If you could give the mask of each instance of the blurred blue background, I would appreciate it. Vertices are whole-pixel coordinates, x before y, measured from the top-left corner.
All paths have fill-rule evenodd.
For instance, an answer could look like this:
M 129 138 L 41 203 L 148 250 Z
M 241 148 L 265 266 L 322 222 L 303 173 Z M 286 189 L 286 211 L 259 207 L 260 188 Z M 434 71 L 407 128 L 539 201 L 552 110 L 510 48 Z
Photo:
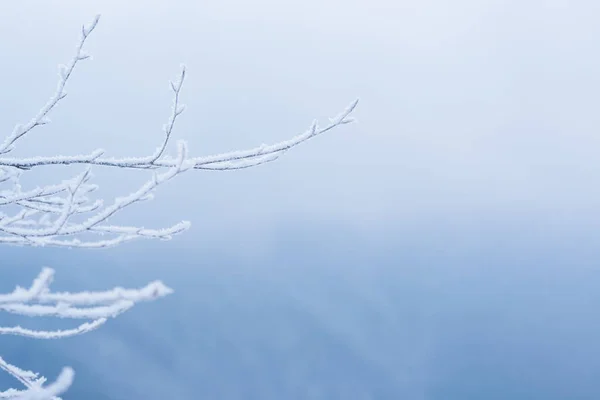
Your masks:
M 259 255 L 247 253 L 235 240 L 206 248 L 200 244 L 195 250 L 179 240 L 151 248 L 141 243 L 105 252 L 66 250 L 9 250 L 11 260 L 20 268 L 9 280 L 2 279 L 3 289 L 8 281 L 26 284 L 41 265 L 57 265 L 56 290 L 102 289 L 114 285 L 139 286 L 159 276 L 177 290 L 172 296 L 155 303 L 143 304 L 95 332 L 71 339 L 50 342 L 11 337 L 2 338 L 4 358 L 55 377 L 63 365 L 75 366 L 78 378 L 68 398 L 111 399 L 149 398 L 288 399 L 352 398 L 361 399 L 509 399 L 595 399 L 600 393 L 597 376 L 600 360 L 598 301 L 598 234 L 555 233 L 529 223 L 494 223 L 466 228 L 434 223 L 415 233 L 402 229 L 376 232 L 376 240 L 338 225 L 315 224 L 308 226 L 297 221 L 292 228 L 275 229 L 261 241 L 269 250 Z M 1 384 L 10 383 L 8 376 L 0 377 Z M 32 323 L 14 317 L 12 323 Z
M 187 140 L 193 156 L 281 141 L 305 130 L 316 117 L 323 123 L 359 95 L 358 124 L 345 126 L 297 148 L 274 164 L 232 173 L 188 173 L 162 188 L 154 201 L 132 208 L 110 222 L 161 228 L 184 219 L 193 221 L 192 230 L 170 242 L 138 242 L 103 251 L 2 247 L 1 293 L 29 283 L 43 265 L 57 269 L 56 290 L 106 289 L 116 285 L 141 286 L 160 277 L 177 292 L 156 303 L 143 304 L 95 332 L 72 339 L 48 342 L 12 337 L 0 337 L 0 355 L 10 362 L 53 378 L 65 364 L 76 368 L 77 378 L 66 399 L 545 399 L 600 399 L 598 321 L 600 194 L 599 129 L 600 58 L 597 51 L 600 11 L 596 2 L 492 0 L 322 1 L 225 0 L 217 2 L 96 0 L 83 2 L 26 0 L 0 3 L 0 72 L 4 78 L 0 99 L 0 132 L 10 132 L 16 122 L 27 121 L 54 91 L 57 64 L 69 61 L 81 24 L 104 14 L 86 50 L 94 56 L 76 71 L 63 104 L 51 115 L 53 122 L 22 139 L 13 156 L 87 153 L 99 146 L 115 157 L 150 154 L 159 143 L 171 102 L 167 81 L 176 77 L 180 61 L 189 66 L 182 97 L 188 108 L 177 125 L 175 137 Z M 108 171 L 97 167 L 95 178 L 105 199 L 128 193 L 149 178 L 141 171 Z M 56 182 L 81 170 L 77 168 L 50 168 L 25 174 L 24 187 Z M 0 324 L 32 326 L 41 323 L 2 314 Z M 1 375 L 2 388 L 16 383 Z

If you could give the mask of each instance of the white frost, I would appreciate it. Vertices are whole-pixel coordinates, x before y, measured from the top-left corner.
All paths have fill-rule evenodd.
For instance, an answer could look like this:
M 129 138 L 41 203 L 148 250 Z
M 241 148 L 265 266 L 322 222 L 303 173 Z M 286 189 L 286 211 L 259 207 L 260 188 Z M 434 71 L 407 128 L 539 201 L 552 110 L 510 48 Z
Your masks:
M 358 99 L 322 128 L 315 121 L 308 130 L 289 139 L 269 145 L 264 144 L 254 148 L 198 157 L 190 157 L 185 141 L 178 141 L 176 157 L 165 154 L 178 118 L 185 110 L 180 97 L 187 70 L 182 64 L 178 80 L 169 83 L 173 98 L 170 117 L 163 128 L 163 139 L 152 154 L 145 156 L 121 158 L 104 157 L 105 150 L 98 149 L 88 154 L 39 156 L 24 158 L 8 157 L 22 138 L 43 125 L 51 123 L 49 115 L 67 95 L 66 87 L 79 62 L 92 58 L 83 49 L 87 39 L 97 26 L 100 17 L 96 16 L 92 23 L 81 28 L 81 36 L 71 61 L 59 67 L 59 77 L 55 92 L 29 122 L 17 125 L 0 145 L 0 244 L 97 248 L 115 246 L 137 238 L 167 239 L 188 229 L 191 223 L 185 221 L 160 229 L 108 224 L 109 219 L 126 208 L 140 202 L 152 199 L 157 188 L 174 177 L 191 170 L 233 170 L 252 167 L 273 161 L 295 146 L 340 126 L 355 121 L 350 115 L 358 105 Z M 18 287 L 10 293 L 0 295 L 0 311 L 30 317 L 51 317 L 75 320 L 86 320 L 67 329 L 48 331 L 16 326 L 0 326 L 0 335 L 18 335 L 38 339 L 54 339 L 68 337 L 89 332 L 130 309 L 139 302 L 154 300 L 172 294 L 172 290 L 158 280 L 138 289 L 115 288 L 110 290 L 94 292 L 52 292 L 50 288 L 55 270 L 44 268 L 28 289 Z M 0 368 L 20 382 L 23 388 L 0 391 L 0 399 L 39 400 L 56 399 L 70 387 L 74 376 L 74 371 L 67 366 L 53 383 L 46 384 L 46 379 L 33 372 L 20 369 L 0 358 Z M 105 203 L 103 199 L 92 200 L 89 196 L 98 186 L 90 183 L 92 166 L 147 170 L 152 173 L 150 179 L 128 194 Z M 72 178 L 64 180 L 60 183 L 25 189 L 20 185 L 20 178 L 30 170 L 53 165 L 84 165 L 86 170 Z

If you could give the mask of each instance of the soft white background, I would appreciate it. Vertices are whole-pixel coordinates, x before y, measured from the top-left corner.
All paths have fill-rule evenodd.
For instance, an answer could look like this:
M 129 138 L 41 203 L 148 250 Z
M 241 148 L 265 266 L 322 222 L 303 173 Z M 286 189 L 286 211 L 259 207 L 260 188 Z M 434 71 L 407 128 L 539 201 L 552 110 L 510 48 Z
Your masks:
M 188 65 L 189 74 L 183 97 L 188 109 L 177 129 L 178 137 L 187 140 L 194 155 L 278 141 L 303 130 L 316 118 L 331 117 L 356 97 L 363 99 L 357 112 L 360 124 L 340 129 L 291 153 L 279 165 L 233 174 L 199 174 L 182 178 L 158 198 L 163 219 L 186 217 L 196 222 L 196 228 L 219 221 L 226 232 L 240 220 L 270 224 L 289 215 L 343 220 L 364 227 L 395 221 L 399 224 L 449 211 L 463 215 L 486 213 L 539 215 L 557 222 L 587 219 L 600 198 L 594 182 L 598 173 L 597 151 L 598 104 L 597 7 L 594 2 L 432 1 L 328 1 L 292 2 L 244 1 L 100 2 L 37 1 L 5 2 L 0 5 L 4 85 L 0 126 L 7 131 L 33 113 L 54 88 L 56 63 L 68 61 L 81 23 L 102 12 L 103 18 L 87 49 L 96 57 L 75 73 L 68 99 L 53 116 L 55 123 L 22 143 L 29 153 L 78 152 L 101 146 L 116 155 L 148 153 L 155 147 L 170 108 L 167 80 L 176 76 L 180 62 Z M 161 210 L 175 202 L 179 206 L 168 213 Z
M 600 60 L 598 52 L 600 5 L 592 1 L 261 1 L 25 1 L 0 3 L 0 132 L 10 132 L 15 123 L 28 120 L 54 91 L 58 63 L 69 61 L 81 26 L 99 12 L 103 16 L 86 49 L 95 58 L 80 65 L 52 122 L 20 142 L 16 155 L 84 154 L 99 146 L 116 156 L 149 154 L 157 145 L 170 110 L 169 79 L 176 78 L 180 62 L 189 67 L 182 97 L 188 108 L 178 124 L 175 137 L 187 140 L 192 156 L 280 141 L 305 130 L 315 117 L 324 122 L 359 96 L 358 124 L 342 127 L 300 146 L 276 163 L 240 172 L 191 172 L 164 187 L 153 201 L 131 210 L 118 221 L 159 227 L 188 218 L 193 229 L 170 244 L 145 242 L 129 245 L 89 261 L 95 253 L 4 249 L 12 264 L 25 267 L 23 275 L 2 275 L 3 288 L 26 283 L 41 264 L 52 264 L 77 289 L 83 283 L 140 284 L 159 275 L 178 290 L 178 296 L 123 317 L 116 325 L 71 346 L 10 341 L 14 353 L 27 352 L 23 367 L 44 369 L 36 355 L 20 349 L 65 349 L 52 368 L 80 359 L 91 345 L 105 350 L 106 355 L 81 366 L 83 382 L 77 391 L 119 399 L 125 393 L 158 398 L 175 389 L 181 398 L 192 398 L 197 384 L 217 398 L 281 398 L 348 395 L 334 389 L 339 382 L 353 382 L 369 398 L 479 399 L 598 398 L 600 388 L 591 372 L 597 370 L 597 310 L 600 149 Z M 105 196 L 124 194 L 148 178 L 144 173 L 95 170 Z M 303 361 L 310 379 L 296 371 L 279 389 L 270 387 L 283 364 Z M 35 173 L 26 183 L 63 179 L 71 170 L 49 169 Z M 295 331 L 303 345 L 288 353 L 280 352 Z M 114 370 L 117 362 L 140 369 L 137 376 Z M 149 320 L 161 329 L 131 333 Z M 257 364 L 234 361 L 248 350 Z M 320 353 L 327 369 L 306 355 Z M 139 343 L 142 337 L 154 338 L 146 348 Z M 216 310 L 214 319 L 206 319 L 207 309 Z M 315 331 L 302 337 L 306 325 Z M 152 386 L 141 385 L 151 375 Z M 182 337 L 171 327 L 178 323 Z

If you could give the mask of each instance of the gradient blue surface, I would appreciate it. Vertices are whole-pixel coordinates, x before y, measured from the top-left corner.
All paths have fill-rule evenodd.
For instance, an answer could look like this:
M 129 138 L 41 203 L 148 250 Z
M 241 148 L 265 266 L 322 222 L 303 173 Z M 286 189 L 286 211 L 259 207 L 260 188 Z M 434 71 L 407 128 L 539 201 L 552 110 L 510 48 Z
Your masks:
M 354 398 L 359 399 L 594 399 L 600 395 L 597 375 L 600 359 L 597 282 L 600 278 L 597 251 L 598 233 L 589 233 L 586 238 L 516 223 L 511 226 L 500 223 L 466 229 L 440 225 L 431 226 L 414 235 L 397 228 L 378 233 L 377 241 L 340 226 L 289 224 L 296 229 L 279 229 L 262 239 L 269 250 L 258 256 L 249 255 L 233 241 L 224 247 L 192 249 L 175 242 L 155 246 L 139 243 L 107 253 L 45 250 L 44 264 L 58 262 L 57 288 L 99 288 L 111 284 L 140 284 L 161 275 L 177 292 L 163 301 L 144 305 L 111 322 L 103 329 L 82 337 L 56 342 L 33 342 L 19 338 L 3 338 L 9 350 L 4 356 L 25 366 L 50 373 L 66 363 L 77 368 L 77 381 L 68 398 L 111 399 L 147 398 L 288 399 Z M 24 281 L 36 271 L 42 252 L 10 251 L 10 259 L 22 266 L 16 275 Z
M 155 200 L 116 217 L 110 222 L 160 227 L 185 219 L 193 221 L 192 230 L 169 243 L 139 242 L 103 252 L 1 247 L 0 292 L 28 283 L 46 265 L 57 269 L 55 288 L 67 290 L 99 289 L 144 284 L 158 277 L 177 290 L 170 298 L 138 307 L 90 335 L 52 342 L 1 337 L 0 356 L 52 378 L 67 364 L 76 368 L 76 382 L 66 399 L 258 399 L 412 399 L 434 400 L 525 399 L 599 399 L 600 203 L 599 121 L 598 117 L 600 12 L 596 1 L 437 0 L 171 1 L 92 0 L 83 2 L 26 0 L 0 3 L 0 76 L 0 132 L 10 132 L 15 123 L 29 119 L 55 89 L 56 65 L 69 59 L 81 25 L 98 12 L 104 14 L 87 50 L 95 57 L 77 70 L 64 103 L 52 116 L 52 123 L 23 140 L 14 156 L 86 153 L 99 146 L 115 157 L 149 154 L 159 143 L 171 100 L 167 82 L 185 62 L 189 72 L 181 98 L 188 107 L 174 135 L 188 141 L 193 156 L 280 141 L 305 130 L 315 117 L 323 121 L 359 96 L 358 123 L 307 143 L 269 166 L 228 174 L 187 174 L 160 190 Z M 126 194 L 149 178 L 141 172 L 117 174 L 100 168 L 94 170 L 103 198 Z M 80 169 L 51 168 L 33 172 L 23 183 L 27 186 L 59 181 Z M 2 315 L 2 323 L 53 328 L 65 321 L 33 321 Z M 0 386 L 13 385 L 8 376 L 0 375 Z

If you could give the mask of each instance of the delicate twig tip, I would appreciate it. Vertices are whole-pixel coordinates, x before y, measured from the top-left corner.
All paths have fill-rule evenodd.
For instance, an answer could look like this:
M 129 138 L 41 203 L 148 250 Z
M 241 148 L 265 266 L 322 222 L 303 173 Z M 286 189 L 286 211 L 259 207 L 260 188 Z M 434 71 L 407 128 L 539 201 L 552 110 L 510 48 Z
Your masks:
M 58 68 L 59 68 L 59 72 L 61 79 L 65 80 L 67 78 L 68 74 L 68 68 L 64 64 L 60 64 Z
M 81 61 L 91 58 L 91 55 L 88 54 L 82 51 L 80 51 L 79 55 L 77 57 L 78 60 Z
M 318 121 L 316 120 L 314 120 L 311 126 L 310 131 L 311 132 L 310 135 L 313 136 L 316 134 L 318 126 Z
M 101 15 L 97 14 L 89 25 L 90 26 L 83 25 L 82 28 L 82 32 L 84 39 L 94 30 L 98 23 L 100 19 Z

